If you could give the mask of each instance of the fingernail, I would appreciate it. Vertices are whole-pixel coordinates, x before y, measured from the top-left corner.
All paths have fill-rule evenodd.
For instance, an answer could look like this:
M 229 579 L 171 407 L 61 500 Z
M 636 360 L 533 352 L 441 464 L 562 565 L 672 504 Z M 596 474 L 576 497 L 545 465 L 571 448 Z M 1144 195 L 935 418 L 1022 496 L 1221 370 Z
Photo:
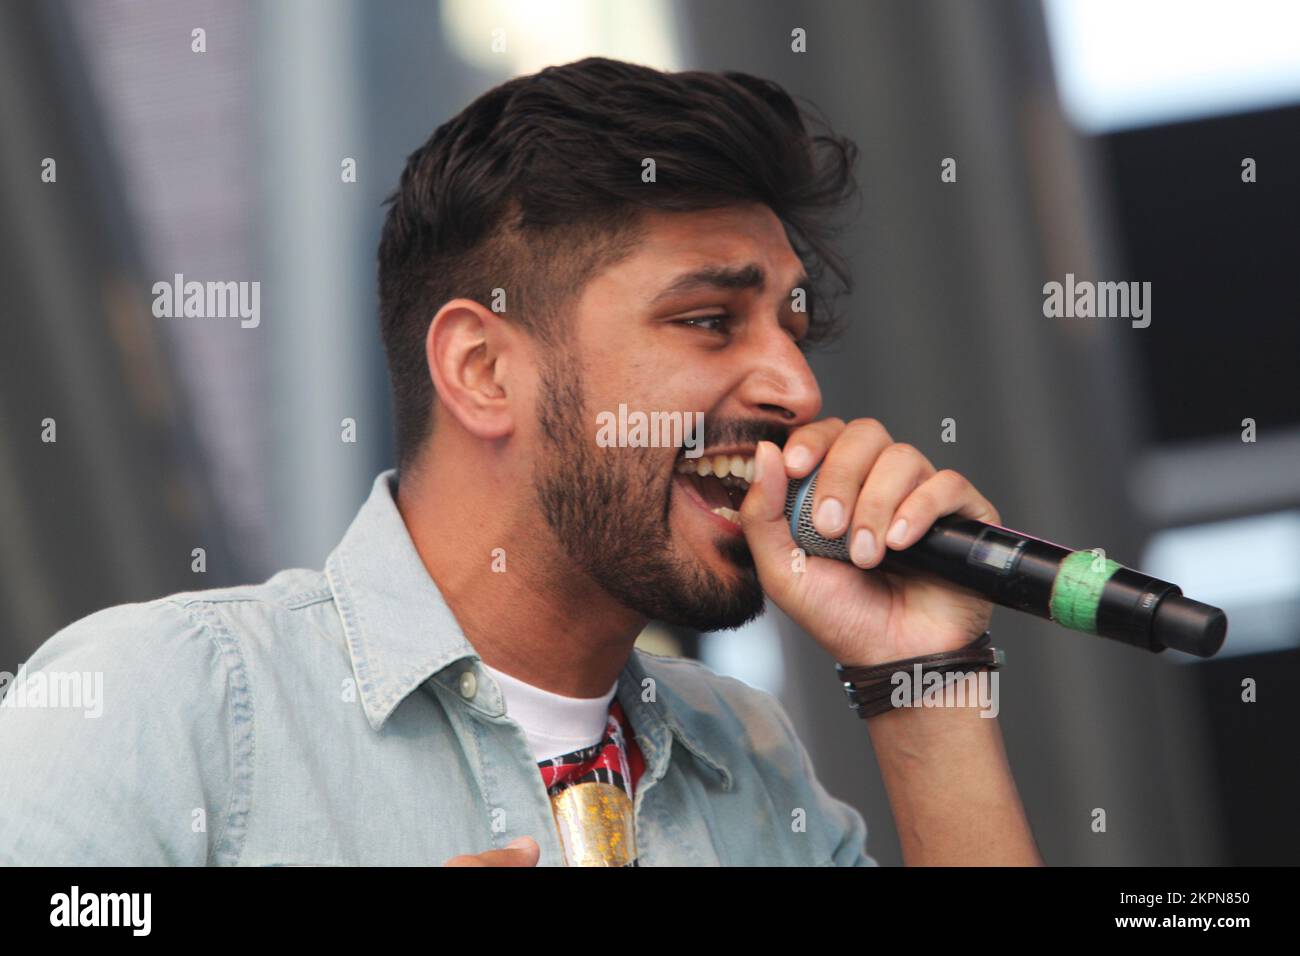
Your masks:
M 840 502 L 833 498 L 827 498 L 818 504 L 816 515 L 816 522 L 829 533 L 837 533 L 844 519 L 844 509 Z
M 893 525 L 888 534 L 887 539 L 891 544 L 896 545 L 901 544 L 905 537 L 908 525 L 907 521 L 903 518 L 899 518 Z
M 785 457 L 786 468 L 793 470 L 797 470 L 802 468 L 809 464 L 811 456 L 809 450 L 801 446 L 795 446 L 794 448 L 787 451 Z
M 853 538 L 850 550 L 850 554 L 853 561 L 858 564 L 864 564 L 873 557 L 875 549 L 874 537 L 870 530 L 864 528 L 858 530 Z
M 523 836 L 505 845 L 507 849 L 525 849 L 530 848 L 534 841 L 529 837 Z
M 759 442 L 756 448 L 754 459 L 754 484 L 761 483 L 762 479 L 762 463 L 766 453 L 762 447 L 767 442 Z

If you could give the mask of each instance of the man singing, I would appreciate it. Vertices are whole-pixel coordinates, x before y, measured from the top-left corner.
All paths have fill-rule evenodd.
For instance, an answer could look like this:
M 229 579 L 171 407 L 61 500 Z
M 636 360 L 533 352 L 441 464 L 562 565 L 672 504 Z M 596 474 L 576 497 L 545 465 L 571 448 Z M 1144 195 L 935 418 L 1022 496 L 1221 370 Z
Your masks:
M 873 419 L 818 418 L 822 399 L 804 351 L 834 329 L 817 289 L 827 272 L 846 287 L 847 271 L 828 245 L 827 219 L 853 194 L 854 144 L 814 126 L 776 84 L 739 73 L 670 72 L 590 58 L 509 81 L 478 98 L 408 157 L 379 244 L 380 323 L 393 389 L 399 467 L 383 473 L 322 571 L 284 570 L 263 584 L 186 593 L 104 610 L 64 628 L 33 654 L 14 689 L 43 672 L 103 673 L 102 715 L 55 708 L 0 708 L 0 862 L 11 864 L 798 865 L 872 865 L 861 814 L 826 791 L 775 697 L 688 660 L 649 655 L 632 645 L 651 619 L 706 631 L 735 628 L 757 617 L 770 598 L 839 664 L 866 667 L 964 648 L 986 632 L 992 605 L 938 583 L 873 571 L 887 548 L 905 548 L 948 513 L 999 524 L 998 511 L 961 474 L 940 470 Z M 907 864 L 1041 864 L 1004 752 L 998 723 L 973 707 L 908 707 L 879 712 L 863 721 L 887 787 Z M 599 418 L 620 409 L 703 413 L 702 448 L 596 441 Z M 799 554 L 782 511 L 788 482 L 819 467 L 813 525 L 827 538 L 848 534 L 854 566 Z M 828 663 L 826 693 L 842 696 Z

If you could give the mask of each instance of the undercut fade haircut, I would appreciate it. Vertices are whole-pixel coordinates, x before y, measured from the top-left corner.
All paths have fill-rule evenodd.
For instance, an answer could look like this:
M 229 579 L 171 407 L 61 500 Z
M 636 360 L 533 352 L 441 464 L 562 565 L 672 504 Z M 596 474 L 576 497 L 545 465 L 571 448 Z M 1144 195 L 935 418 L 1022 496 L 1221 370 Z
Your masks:
M 778 217 L 812 284 L 806 291 L 810 346 L 838 335 L 842 323 L 832 314 L 834 298 L 852 288 L 848 268 L 829 243 L 843 226 L 834 220 L 857 191 L 852 168 L 858 154 L 854 142 L 834 134 L 816 111 L 801 107 L 776 83 L 740 72 L 668 72 L 604 58 L 589 58 L 510 80 L 483 94 L 409 156 L 387 212 L 378 251 L 379 319 L 393 392 L 398 468 L 411 466 L 431 433 L 434 393 L 423 346 L 432 317 L 451 298 L 469 298 L 491 309 L 495 288 L 504 290 L 507 319 L 518 323 L 548 351 L 562 344 L 568 326 L 563 319 L 588 281 L 632 252 L 640 240 L 642 211 L 695 211 L 747 203 L 764 203 Z M 645 159 L 655 160 L 655 182 L 641 179 Z

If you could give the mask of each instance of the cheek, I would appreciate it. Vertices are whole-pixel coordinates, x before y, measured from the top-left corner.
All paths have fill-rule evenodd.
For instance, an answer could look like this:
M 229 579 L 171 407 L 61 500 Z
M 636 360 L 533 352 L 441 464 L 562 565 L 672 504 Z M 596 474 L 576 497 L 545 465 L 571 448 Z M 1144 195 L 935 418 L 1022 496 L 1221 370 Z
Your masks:
M 710 412 L 733 381 L 728 376 L 736 370 L 724 366 L 721 356 L 711 356 L 697 348 L 673 348 L 674 337 L 665 334 L 662 338 L 638 337 L 617 343 L 594 345 L 586 352 L 587 368 L 583 383 L 589 420 L 604 410 L 617 415 L 620 403 L 630 410 L 672 412 Z

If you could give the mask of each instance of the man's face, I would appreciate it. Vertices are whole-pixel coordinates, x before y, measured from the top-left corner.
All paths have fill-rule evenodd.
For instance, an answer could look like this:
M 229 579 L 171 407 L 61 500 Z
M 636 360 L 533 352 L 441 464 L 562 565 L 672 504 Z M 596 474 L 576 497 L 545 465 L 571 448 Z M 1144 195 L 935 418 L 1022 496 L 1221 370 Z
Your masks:
M 782 445 L 789 430 L 814 419 L 821 406 L 821 392 L 796 342 L 807 330 L 807 314 L 795 310 L 792 288 L 808 288 L 803 268 L 775 215 L 765 206 L 749 205 L 695 213 L 650 214 L 646 239 L 634 253 L 589 282 L 577 303 L 566 344 L 542 362 L 538 402 L 539 432 L 534 485 L 542 512 L 571 558 L 620 603 L 648 617 L 705 631 L 737 627 L 762 613 L 763 596 L 741 528 L 723 509 L 739 510 L 756 441 L 767 439 Z M 703 435 L 694 438 L 703 456 L 686 458 L 682 447 L 602 447 L 597 440 L 601 412 L 617 417 L 620 404 L 630 413 L 678 412 L 686 425 L 703 412 Z M 717 477 L 723 454 L 728 460 L 726 479 Z

